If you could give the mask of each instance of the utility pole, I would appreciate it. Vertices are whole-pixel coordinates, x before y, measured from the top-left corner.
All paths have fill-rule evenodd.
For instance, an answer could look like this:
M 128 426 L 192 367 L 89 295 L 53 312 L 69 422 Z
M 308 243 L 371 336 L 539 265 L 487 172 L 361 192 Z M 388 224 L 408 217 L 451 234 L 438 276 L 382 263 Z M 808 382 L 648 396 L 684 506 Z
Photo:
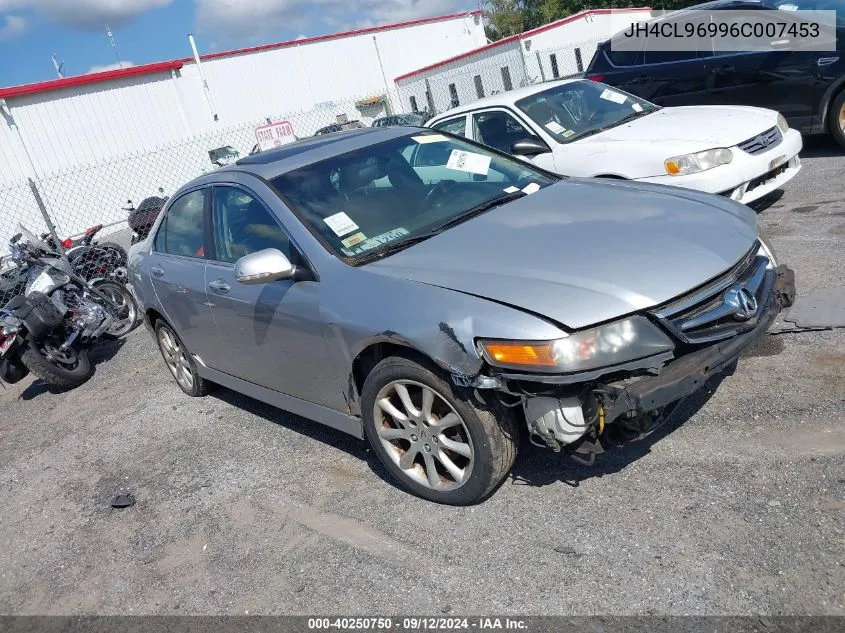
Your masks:
M 64 75 L 62 71 L 63 66 L 63 62 L 59 62 L 57 59 L 57 54 L 52 54 L 52 60 L 55 70 L 59 79 L 64 78 Z
M 110 45 L 112 48 L 119 68 L 122 69 L 122 62 L 118 53 L 115 40 L 112 31 L 107 23 L 105 26 L 107 36 L 109 40 Z

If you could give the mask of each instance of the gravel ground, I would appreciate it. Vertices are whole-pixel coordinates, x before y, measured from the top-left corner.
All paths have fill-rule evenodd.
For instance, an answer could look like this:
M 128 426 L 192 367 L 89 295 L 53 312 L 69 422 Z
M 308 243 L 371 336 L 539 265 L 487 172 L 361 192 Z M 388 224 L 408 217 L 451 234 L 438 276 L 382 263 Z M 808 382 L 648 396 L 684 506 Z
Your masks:
M 524 446 L 511 477 L 488 502 L 469 508 L 441 507 L 415 498 L 395 488 L 364 443 L 224 389 L 198 401 L 181 395 L 145 330 L 139 329 L 122 342 L 99 348 L 96 376 L 71 394 L 54 394 L 30 379 L 0 392 L 0 613 L 13 614 L 473 613 L 554 614 L 845 614 L 845 330 L 770 335 L 742 358 L 735 373 L 711 384 L 658 436 L 605 455 L 595 468 L 584 468 L 540 449 Z M 827 142 L 809 140 L 802 172 L 760 217 L 783 261 L 795 267 L 800 292 L 840 284 L 845 263 L 845 155 Z M 113 494 L 132 490 L 138 504 L 121 512 L 108 507 Z

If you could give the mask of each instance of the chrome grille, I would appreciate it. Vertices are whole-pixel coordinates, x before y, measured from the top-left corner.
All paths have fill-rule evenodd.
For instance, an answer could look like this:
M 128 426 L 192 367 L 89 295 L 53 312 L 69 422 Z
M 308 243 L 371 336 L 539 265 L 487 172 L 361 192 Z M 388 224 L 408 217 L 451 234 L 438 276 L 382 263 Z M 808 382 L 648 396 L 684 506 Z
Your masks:
M 755 327 L 760 314 L 764 310 L 774 279 L 774 271 L 768 268 L 769 261 L 765 256 L 759 255 L 759 244 L 755 243 L 754 247 L 731 269 L 698 289 L 674 300 L 652 311 L 653 315 L 682 342 L 693 344 L 711 342 L 731 337 Z M 742 309 L 736 305 L 736 299 L 740 295 L 749 301 L 753 297 L 753 310 L 749 304 Z
M 782 142 L 783 138 L 779 128 L 776 126 L 766 130 L 766 131 L 738 144 L 739 148 L 748 153 L 754 155 L 764 152 L 778 145 Z

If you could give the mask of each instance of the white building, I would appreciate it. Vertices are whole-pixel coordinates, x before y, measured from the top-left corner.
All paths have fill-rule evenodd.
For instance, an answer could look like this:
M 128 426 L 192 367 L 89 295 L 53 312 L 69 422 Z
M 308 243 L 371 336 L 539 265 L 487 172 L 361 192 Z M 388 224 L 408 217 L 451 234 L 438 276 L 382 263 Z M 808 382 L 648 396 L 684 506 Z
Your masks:
M 651 8 L 587 10 L 537 28 L 396 76 L 394 80 L 403 105 L 406 109 L 442 112 L 458 104 L 463 104 L 488 95 L 518 87 L 562 77 L 574 76 L 586 69 L 598 44 L 632 23 L 651 19 Z
M 384 114 L 395 86 L 392 78 L 413 69 L 478 48 L 487 42 L 479 10 L 201 56 L 201 70 L 210 89 L 205 89 L 194 57 L 0 89 L 0 253 L 19 220 L 43 228 L 42 218 L 27 180 L 33 178 L 61 234 L 74 234 L 95 223 L 108 223 L 126 219 L 122 208 L 131 197 L 135 202 L 162 189 L 168 194 L 189 179 L 212 167 L 207 151 L 228 144 L 244 154 L 255 144 L 253 127 L 268 120 L 289 119 L 297 136 L 304 137 L 342 117 L 367 122 Z

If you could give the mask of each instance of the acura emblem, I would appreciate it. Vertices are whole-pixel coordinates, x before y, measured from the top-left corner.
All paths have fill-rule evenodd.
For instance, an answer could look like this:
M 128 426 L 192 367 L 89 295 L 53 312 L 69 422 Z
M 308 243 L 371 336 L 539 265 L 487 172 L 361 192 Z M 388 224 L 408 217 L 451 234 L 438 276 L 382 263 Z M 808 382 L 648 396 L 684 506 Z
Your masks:
M 723 299 L 725 304 L 731 308 L 733 316 L 739 320 L 747 320 L 753 317 L 756 313 L 758 305 L 755 297 L 748 289 L 739 285 L 734 285 L 726 290 Z

